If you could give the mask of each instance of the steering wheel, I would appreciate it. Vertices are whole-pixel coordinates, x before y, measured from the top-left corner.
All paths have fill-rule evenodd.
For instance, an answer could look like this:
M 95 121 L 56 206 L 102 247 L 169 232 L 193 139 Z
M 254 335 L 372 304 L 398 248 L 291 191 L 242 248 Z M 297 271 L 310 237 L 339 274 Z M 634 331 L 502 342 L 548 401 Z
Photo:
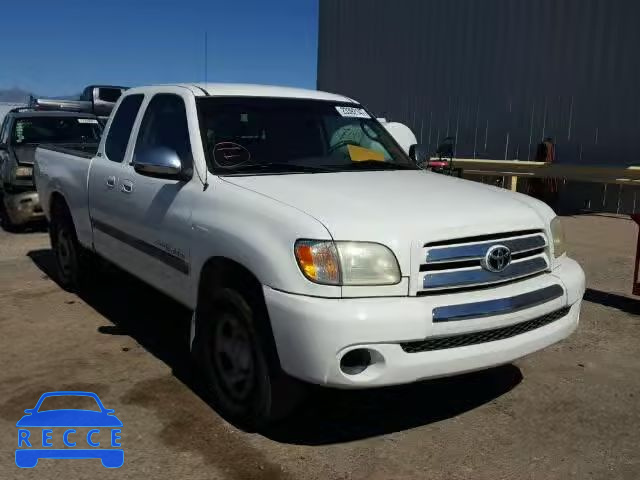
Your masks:
M 352 141 L 346 140 L 342 140 L 331 146 L 329 148 L 327 152 L 328 156 L 334 152 L 338 149 L 344 147 L 344 146 L 353 145 Z

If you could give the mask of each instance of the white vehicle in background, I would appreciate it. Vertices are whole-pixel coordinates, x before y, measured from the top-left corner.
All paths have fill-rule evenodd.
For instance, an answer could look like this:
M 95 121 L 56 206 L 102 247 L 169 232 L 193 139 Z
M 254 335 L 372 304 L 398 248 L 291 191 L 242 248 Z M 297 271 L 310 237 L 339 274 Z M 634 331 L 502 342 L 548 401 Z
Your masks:
M 549 207 L 533 198 L 473 182 L 426 172 L 414 166 L 424 158 L 410 158 L 380 123 L 353 99 L 317 91 L 252 85 L 188 84 L 134 88 L 124 93 L 111 116 L 96 154 L 40 147 L 36 153 L 36 183 L 44 210 L 51 223 L 51 240 L 62 285 L 77 288 L 93 253 L 110 261 L 192 309 L 192 351 L 209 390 L 223 414 L 256 426 L 283 414 L 290 405 L 292 378 L 336 388 L 367 388 L 399 384 L 472 371 L 507 363 L 566 338 L 577 326 L 585 282 L 583 270 L 566 255 L 560 222 Z M 412 156 L 424 156 L 424 148 L 413 147 Z

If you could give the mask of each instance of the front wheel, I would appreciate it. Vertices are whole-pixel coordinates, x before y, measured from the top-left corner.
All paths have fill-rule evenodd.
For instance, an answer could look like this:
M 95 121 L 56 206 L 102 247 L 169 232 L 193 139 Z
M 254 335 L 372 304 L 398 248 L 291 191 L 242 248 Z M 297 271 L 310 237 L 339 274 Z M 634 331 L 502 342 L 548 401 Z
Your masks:
M 7 211 L 4 199 L 2 194 L 0 194 L 0 223 L 3 229 L 7 232 L 14 233 L 20 230 L 18 226 L 14 224 L 9 215 Z
M 222 415 L 250 430 L 257 430 L 285 417 L 293 410 L 301 396 L 302 386 L 285 374 L 270 353 L 275 352 L 273 341 L 260 326 L 268 322 L 263 304 L 230 288 L 220 288 L 203 301 L 196 318 L 196 336 L 194 340 L 194 355 L 203 378 L 205 389 Z

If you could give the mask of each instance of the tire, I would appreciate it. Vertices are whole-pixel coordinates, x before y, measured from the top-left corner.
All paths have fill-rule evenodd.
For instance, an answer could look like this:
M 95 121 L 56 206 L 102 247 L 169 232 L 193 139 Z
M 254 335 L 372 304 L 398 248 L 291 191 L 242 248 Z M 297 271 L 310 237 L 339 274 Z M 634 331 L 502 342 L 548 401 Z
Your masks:
M 81 286 L 85 286 L 84 280 L 89 279 L 87 274 L 90 269 L 90 253 L 83 248 L 78 242 L 73 222 L 66 205 L 59 203 L 53 206 L 49 230 L 50 240 L 55 259 L 58 283 L 66 290 L 76 292 L 80 290 Z
M 12 222 L 10 216 L 8 215 L 2 194 L 0 194 L 0 224 L 5 231 L 11 233 L 16 233 L 20 231 L 20 227 Z
M 196 313 L 196 331 L 193 348 L 194 359 L 199 370 L 205 392 L 221 415 L 231 422 L 251 431 L 260 430 L 288 416 L 298 404 L 304 390 L 302 385 L 281 370 L 271 332 L 263 298 L 240 293 L 239 289 L 221 287 L 216 289 L 209 295 L 205 294 Z M 242 291 L 247 290 L 246 283 Z

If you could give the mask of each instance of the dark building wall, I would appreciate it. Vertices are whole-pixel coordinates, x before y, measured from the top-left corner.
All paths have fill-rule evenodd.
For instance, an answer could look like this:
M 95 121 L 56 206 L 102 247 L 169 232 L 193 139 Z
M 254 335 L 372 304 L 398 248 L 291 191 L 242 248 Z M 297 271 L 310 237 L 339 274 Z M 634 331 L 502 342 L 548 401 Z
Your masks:
M 347 94 L 361 101 L 377 114 L 409 124 L 422 141 L 434 148 L 438 140 L 449 135 L 457 136 L 457 156 L 505 159 L 534 159 L 536 145 L 545 137 L 552 137 L 557 145 L 557 160 L 564 163 L 615 164 L 621 165 L 640 164 L 640 0 L 320 0 L 318 89 Z

